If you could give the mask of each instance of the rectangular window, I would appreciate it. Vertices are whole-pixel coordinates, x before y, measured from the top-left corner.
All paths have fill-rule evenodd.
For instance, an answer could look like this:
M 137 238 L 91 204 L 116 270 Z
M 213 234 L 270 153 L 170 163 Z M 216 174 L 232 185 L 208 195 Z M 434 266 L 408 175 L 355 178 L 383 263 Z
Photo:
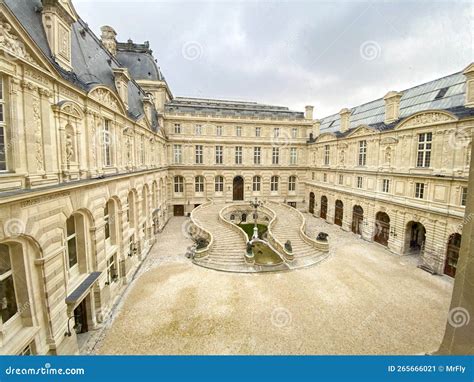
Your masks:
M 344 177 L 343 175 L 339 175 L 339 185 L 343 185 L 343 181 Z
M 387 193 L 389 193 L 390 185 L 390 181 L 387 179 L 383 179 L 382 184 L 382 192 Z
M 279 138 L 280 134 L 280 128 L 274 128 L 274 138 Z
M 72 268 L 78 264 L 77 253 L 77 245 L 76 236 L 75 219 L 73 215 L 66 220 L 66 240 L 67 244 L 68 264 L 70 270 Z
M 196 145 L 195 148 L 195 163 L 198 164 L 202 164 L 203 162 L 203 146 L 201 145 Z
M 112 161 L 111 142 L 112 140 L 110 127 L 111 121 L 107 120 L 104 120 L 103 135 L 104 160 L 104 166 L 108 167 L 112 165 Z
M 291 191 L 295 191 L 296 189 L 296 178 L 295 176 L 291 176 L 289 177 L 288 190 Z
M 467 198 L 467 189 L 468 191 L 467 187 L 462 187 L 461 194 L 461 204 L 462 206 L 466 206 Z
M 359 142 L 359 148 L 358 165 L 360 166 L 364 166 L 366 165 L 367 147 L 367 141 L 364 140 Z
M 272 150 L 272 164 L 276 165 L 279 164 L 279 148 L 277 147 L 273 147 Z
M 4 78 L 0 77 L 0 171 L 7 171 L 7 164 L 6 141 L 6 128 L 4 111 L 5 105 L 4 94 L 3 83 L 3 79 Z
M 326 182 L 327 182 L 327 173 L 324 173 L 323 176 L 323 181 Z
M 260 137 L 261 135 L 261 129 L 260 127 L 256 127 L 255 130 L 255 135 L 256 137 Z
M 216 146 L 215 149 L 216 164 L 223 164 L 223 146 Z
M 224 187 L 224 183 L 223 176 L 217 176 L 215 179 L 215 192 L 223 192 Z
M 260 176 L 254 176 L 253 179 L 253 191 L 255 192 L 259 192 L 261 188 L 261 180 Z
M 177 124 L 174 124 L 174 130 L 175 134 L 180 134 L 181 132 L 181 125 L 179 123 L 175 123 Z
M 118 280 L 118 274 L 117 259 L 116 255 L 112 255 L 107 261 L 107 281 L 109 285 L 113 282 L 119 281 Z
M 324 163 L 325 165 L 329 165 L 330 161 L 330 147 L 329 145 L 325 145 L 324 152 Z
M 204 191 L 204 177 L 202 176 L 197 176 L 195 179 L 195 192 L 198 193 L 203 193 Z
M 312 172 L 312 180 L 315 180 L 315 172 Z
M 298 132 L 297 128 L 293 128 L 292 131 L 292 138 L 295 139 L 297 138 Z
M 242 146 L 236 146 L 235 149 L 235 163 L 238 164 L 242 164 Z
M 418 135 L 418 140 L 417 161 L 417 167 L 430 167 L 431 154 L 432 144 L 432 132 L 428 133 L 422 133 Z
M 7 322 L 10 319 L 17 313 L 18 309 L 12 270 L 11 265 L 10 248 L 6 245 L 0 243 L 0 302 L 1 318 L 3 323 Z
M 277 176 L 272 176 L 271 179 L 271 191 L 276 192 L 278 191 L 278 186 L 279 180 Z
M 415 186 L 415 198 L 424 199 L 425 184 L 423 183 L 416 183 Z
M 175 145 L 173 146 L 174 164 L 181 164 L 182 162 L 182 146 L 180 145 Z
M 260 165 L 261 163 L 261 148 L 259 147 L 254 147 L 254 164 L 256 165 Z
M 240 137 L 242 134 L 242 128 L 239 126 L 237 126 L 236 129 L 236 136 Z
M 222 136 L 222 126 L 216 126 L 216 135 L 218 136 Z
M 357 176 L 357 188 L 362 188 L 363 184 L 363 178 L 359 176 L 358 178 Z
M 296 165 L 297 163 L 297 149 L 295 148 L 290 148 L 290 164 L 292 165 Z
M 174 179 L 174 192 L 177 193 L 183 193 L 184 191 L 184 180 L 182 176 L 176 176 Z

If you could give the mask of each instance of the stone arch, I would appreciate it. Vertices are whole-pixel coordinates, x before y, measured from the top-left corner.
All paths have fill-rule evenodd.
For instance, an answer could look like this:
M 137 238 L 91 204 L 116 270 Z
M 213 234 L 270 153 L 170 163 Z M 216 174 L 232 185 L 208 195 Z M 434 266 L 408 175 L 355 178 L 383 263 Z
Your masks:
M 379 210 L 376 215 L 375 221 L 374 234 L 373 240 L 385 246 L 388 246 L 389 235 L 390 231 L 390 219 L 389 215 L 385 212 Z
M 405 235 L 405 239 L 404 252 L 407 254 L 420 254 L 424 249 L 426 238 L 426 229 L 422 223 L 414 221 L 409 221 L 406 226 Z

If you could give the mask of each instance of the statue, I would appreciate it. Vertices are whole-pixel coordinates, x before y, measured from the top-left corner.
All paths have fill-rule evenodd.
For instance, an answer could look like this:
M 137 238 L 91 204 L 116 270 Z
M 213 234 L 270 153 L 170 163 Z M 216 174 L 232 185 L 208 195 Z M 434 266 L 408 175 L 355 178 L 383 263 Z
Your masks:
M 71 134 L 67 134 L 66 137 L 66 154 L 67 162 L 70 162 L 72 159 L 74 155 L 74 151 L 72 138 Z
M 322 241 L 327 242 L 328 241 L 327 238 L 329 235 L 327 233 L 323 232 L 319 232 L 318 237 L 317 235 L 317 239 L 318 241 Z
M 385 162 L 389 167 L 391 164 L 391 149 L 389 146 L 385 151 Z
M 343 164 L 344 164 L 345 160 L 345 152 L 346 151 L 342 150 L 340 152 L 340 163 Z

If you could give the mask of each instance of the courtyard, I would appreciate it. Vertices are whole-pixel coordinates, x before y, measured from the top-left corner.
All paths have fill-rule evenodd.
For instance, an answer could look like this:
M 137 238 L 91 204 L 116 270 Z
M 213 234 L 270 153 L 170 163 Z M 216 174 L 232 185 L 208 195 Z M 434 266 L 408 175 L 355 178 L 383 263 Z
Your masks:
M 172 218 L 162 233 L 158 235 L 156 243 L 109 320 L 92 336 L 82 353 L 103 354 L 422 354 L 435 351 L 441 342 L 447 318 L 452 288 L 452 280 L 445 276 L 433 276 L 417 268 L 416 257 L 394 255 L 378 244 L 366 242 L 355 235 L 306 214 L 309 233 L 313 235 L 322 230 L 330 234 L 330 256 L 326 261 L 308 268 L 280 273 L 246 274 L 219 272 L 194 265 L 185 256 L 186 249 L 191 243 L 182 233 L 186 218 Z

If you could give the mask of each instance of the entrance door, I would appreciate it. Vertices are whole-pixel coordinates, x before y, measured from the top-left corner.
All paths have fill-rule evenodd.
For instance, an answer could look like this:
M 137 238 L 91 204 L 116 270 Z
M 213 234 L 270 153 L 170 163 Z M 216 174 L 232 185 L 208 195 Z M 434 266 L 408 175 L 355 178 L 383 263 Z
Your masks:
M 447 253 L 444 271 L 444 273 L 452 277 L 455 277 L 456 270 L 459 254 L 461 243 L 461 236 L 458 232 L 450 236 L 447 247 Z
M 375 230 L 374 241 L 385 246 L 388 246 L 389 235 L 390 225 L 390 219 L 388 215 L 384 212 L 378 212 L 376 215 Z
M 407 225 L 406 231 L 405 248 L 405 253 L 410 254 L 418 254 L 422 252 L 424 245 L 426 237 L 426 229 L 422 224 L 418 222 L 410 221 Z
M 352 232 L 356 234 L 360 235 L 362 234 L 363 214 L 363 210 L 361 206 L 357 205 L 356 204 L 353 208 L 352 227 Z
M 184 205 L 175 205 L 174 204 L 173 209 L 174 216 L 184 216 Z
M 77 334 L 85 333 L 88 331 L 87 318 L 86 299 L 84 299 L 76 308 L 74 311 L 75 329 L 75 330 Z
M 313 192 L 311 192 L 309 198 L 309 213 L 314 214 L 315 198 L 315 196 Z
M 233 183 L 233 200 L 244 200 L 244 179 L 240 176 L 238 176 L 234 178 Z
M 337 200 L 335 204 L 335 210 L 334 223 L 337 225 L 342 226 L 343 216 L 343 203 L 341 200 Z
M 320 217 L 324 219 L 326 219 L 327 213 L 328 201 L 326 196 L 322 196 L 321 199 L 321 204 Z

